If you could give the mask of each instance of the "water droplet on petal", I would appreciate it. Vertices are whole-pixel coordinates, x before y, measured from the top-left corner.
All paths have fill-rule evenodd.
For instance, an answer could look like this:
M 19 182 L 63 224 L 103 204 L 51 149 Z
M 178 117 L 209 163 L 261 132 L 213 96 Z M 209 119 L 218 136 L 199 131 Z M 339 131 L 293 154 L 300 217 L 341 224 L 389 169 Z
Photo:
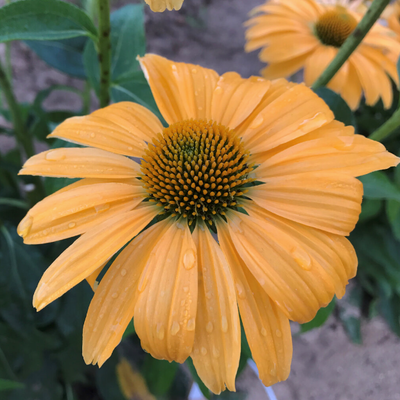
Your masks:
M 282 337 L 282 333 L 278 328 L 275 333 L 277 334 L 275 335 L 279 338 Z
M 95 206 L 95 211 L 98 213 L 103 212 L 109 209 L 110 208 L 110 204 L 106 204 L 108 203 L 104 204 L 103 204 Z
M 130 145 L 128 148 L 129 151 L 132 151 L 133 149 Z
M 350 136 L 346 136 L 342 137 L 337 137 L 334 144 L 332 145 L 338 150 L 349 150 L 353 147 L 354 141 L 354 137 Z
M 95 133 L 91 133 L 90 136 L 92 138 L 93 138 L 97 135 Z
M 59 161 L 65 159 L 66 156 L 65 155 L 63 150 L 62 149 L 60 150 L 54 150 L 49 152 L 45 155 L 45 159 L 49 161 Z
M 122 269 L 121 272 L 121 276 L 125 276 L 127 273 L 126 269 Z
M 180 330 L 180 326 L 178 322 L 174 321 L 171 327 L 171 335 L 175 336 L 179 331 Z
M 223 94 L 223 90 L 222 87 L 218 86 L 219 87 L 216 87 L 214 91 L 214 95 L 221 95 Z
M 163 326 L 162 323 L 158 323 L 156 329 L 156 333 L 159 340 L 163 340 L 165 335 L 165 331 Z
M 68 224 L 68 228 L 72 229 L 73 228 L 77 225 L 76 224 L 75 222 L 71 222 Z
M 213 349 L 213 355 L 216 359 L 217 358 L 220 356 L 220 353 L 218 349 L 214 346 Z
M 258 128 L 264 121 L 264 118 L 260 115 L 256 117 L 250 125 L 249 128 L 252 129 Z
M 273 376 L 276 376 L 276 369 L 271 369 L 270 373 L 272 377 Z
M 111 297 L 114 299 L 116 299 L 118 297 L 118 293 L 116 292 L 114 292 Z
M 177 67 L 174 63 L 173 65 L 172 63 L 171 68 L 173 71 L 177 71 Z
M 211 299 L 212 297 L 211 292 L 206 292 L 205 295 L 207 299 Z
M 208 333 L 212 333 L 213 331 L 213 324 L 210 320 L 206 325 L 206 330 Z
M 308 253 L 301 248 L 296 248 L 291 251 L 291 253 L 294 259 L 301 268 L 307 271 L 311 270 L 312 266 L 312 261 Z
M 189 287 L 185 286 L 184 288 L 183 286 L 183 291 L 186 293 L 188 293 L 189 289 Z
M 33 224 L 33 218 L 30 216 L 28 215 L 27 214 L 19 224 L 17 229 L 18 235 L 24 238 L 25 237 L 29 234 L 30 231 Z
M 44 230 L 42 231 L 44 232 L 42 232 L 44 236 L 47 236 L 48 234 L 48 230 L 46 229 Z
M 191 318 L 187 323 L 186 329 L 189 331 L 193 331 L 195 328 L 195 319 L 193 318 Z
M 246 295 L 245 291 L 241 283 L 239 282 L 237 282 L 236 285 L 237 294 L 239 298 L 243 299 L 247 296 Z
M 207 355 L 207 349 L 204 347 L 201 348 L 201 353 L 203 356 Z
M 200 111 L 204 110 L 203 109 L 203 107 L 199 106 L 198 109 Z
M 226 316 L 223 316 L 221 319 L 221 328 L 224 333 L 226 333 L 228 330 L 228 322 Z
M 197 69 L 196 68 L 192 68 L 192 73 L 195 74 L 197 73 Z
M 263 326 L 260 331 L 262 336 L 266 337 L 267 336 L 267 332 L 265 328 Z
M 185 253 L 183 257 L 183 264 L 186 269 L 189 270 L 194 267 L 196 259 L 196 255 L 193 249 L 188 249 Z

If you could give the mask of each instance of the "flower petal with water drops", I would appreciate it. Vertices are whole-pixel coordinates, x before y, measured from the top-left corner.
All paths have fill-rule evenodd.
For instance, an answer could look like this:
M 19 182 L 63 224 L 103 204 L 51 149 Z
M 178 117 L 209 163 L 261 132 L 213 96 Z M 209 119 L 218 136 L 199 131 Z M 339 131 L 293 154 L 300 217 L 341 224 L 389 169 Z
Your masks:
M 301 173 L 294 175 L 288 175 L 268 178 L 264 184 L 250 188 L 247 195 L 256 203 L 267 210 L 280 216 L 303 224 L 312 227 L 336 234 L 347 236 L 353 230 L 361 212 L 361 204 L 363 192 L 363 187 L 360 181 L 351 176 L 330 172 L 317 172 Z
M 237 126 L 252 113 L 255 108 L 259 103 L 269 88 L 270 82 L 258 77 L 251 77 L 248 79 L 241 78 L 239 74 L 232 72 L 228 72 L 221 76 L 214 91 L 212 99 L 211 119 L 217 121 L 223 125 L 233 129 Z
M 132 319 L 137 298 L 139 294 L 138 287 L 139 279 L 156 245 L 171 226 L 173 220 L 170 218 L 157 223 L 137 236 L 118 256 L 112 264 L 101 281 L 90 304 L 83 330 L 83 354 L 86 364 L 90 363 L 102 365 L 111 355 L 114 349 L 120 341 L 129 323 Z
M 108 152 L 103 150 L 91 148 L 59 148 L 40 153 L 28 159 L 19 173 L 19 175 L 34 175 L 54 177 L 79 178 L 127 179 L 140 176 L 140 168 L 138 163 L 126 157 Z
M 51 138 L 58 138 L 75 143 L 86 145 L 119 154 L 134 157 L 141 157 L 146 147 L 146 142 L 149 142 L 158 133 L 162 133 L 163 127 L 158 118 L 150 111 L 146 108 L 138 104 L 130 102 L 120 102 L 95 111 L 89 115 L 69 118 L 59 125 L 56 128 L 48 137 Z
M 309 247 L 303 245 L 302 241 L 291 235 L 290 229 L 286 229 L 284 225 L 275 224 L 267 220 L 258 220 L 241 213 L 233 211 L 227 214 L 229 232 L 233 243 L 238 253 L 248 268 L 266 292 L 285 314 L 288 318 L 301 323 L 309 322 L 315 315 L 319 308 L 327 305 L 332 299 L 335 292 L 335 280 L 319 265 L 324 261 L 314 252 L 308 252 Z M 346 275 L 342 268 L 334 271 L 342 274 L 334 279 L 341 279 L 343 288 L 346 279 Z
M 33 301 L 34 307 L 39 311 L 90 275 L 144 228 L 159 212 L 159 208 L 152 205 L 144 205 L 134 210 L 120 214 L 115 215 L 87 232 L 79 238 L 57 258 L 45 272 L 42 277 L 34 294 Z
M 169 11 L 176 10 L 180 10 L 182 6 L 184 0 L 145 0 L 146 4 L 148 4 L 153 12 L 164 12 L 167 8 Z
M 197 306 L 198 280 L 197 255 L 196 248 L 186 221 L 183 218 L 172 224 L 153 248 L 151 256 L 147 262 L 139 281 L 138 288 L 140 292 L 134 311 L 134 319 L 135 329 L 141 341 L 141 346 L 155 358 L 183 363 L 190 354 L 192 350 L 195 332 Z
M 192 237 L 196 244 L 198 256 L 199 280 L 199 295 L 195 339 L 193 350 L 191 356 L 197 372 L 204 383 L 213 393 L 218 394 L 226 388 L 235 392 L 235 378 L 239 363 L 241 345 L 240 338 L 240 324 L 233 279 L 226 259 L 221 249 L 212 236 L 204 222 L 198 222 Z
M 221 220 L 217 220 L 218 235 L 221 247 L 228 262 L 234 278 L 241 318 L 248 342 L 259 372 L 260 378 L 265 386 L 269 386 L 286 379 L 289 375 L 292 356 L 292 341 L 289 320 L 280 309 L 270 298 L 251 273 L 237 252 L 229 233 L 227 224 Z
M 35 205 L 27 214 L 20 224 L 18 231 L 23 237 L 26 244 L 48 243 L 79 235 L 85 232 L 113 216 L 131 210 L 144 200 L 146 193 L 138 180 L 136 184 L 114 183 L 100 183 L 81 186 L 49 196 Z M 28 220 L 30 223 L 29 231 L 25 228 Z
M 218 74 L 213 70 L 190 64 L 174 62 L 154 54 L 149 54 L 139 59 L 143 71 L 148 81 L 154 97 L 162 115 L 169 124 L 191 119 L 205 119 L 209 120 L 211 117 L 211 103 L 214 89 L 219 78 Z

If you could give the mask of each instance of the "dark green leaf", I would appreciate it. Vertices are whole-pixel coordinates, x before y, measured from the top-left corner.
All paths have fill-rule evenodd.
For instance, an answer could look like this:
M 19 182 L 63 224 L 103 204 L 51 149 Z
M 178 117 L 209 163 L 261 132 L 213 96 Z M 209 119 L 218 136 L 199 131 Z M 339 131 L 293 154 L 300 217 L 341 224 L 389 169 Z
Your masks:
M 14 381 L 4 379 L 0 379 L 0 391 L 4 391 L 6 390 L 23 388 L 24 386 L 22 383 Z
M 351 125 L 355 127 L 356 125 L 355 119 L 353 113 L 345 101 L 341 97 L 341 96 L 326 87 L 321 87 L 323 88 L 316 89 L 315 93 L 325 101 L 330 108 L 334 114 L 336 119 L 340 121 L 346 125 Z
M 329 305 L 319 310 L 314 318 L 310 322 L 303 324 L 300 325 L 301 332 L 303 333 L 319 327 L 323 325 L 327 320 L 332 313 L 335 307 L 336 301 L 335 296 L 332 301 L 329 304 Z
M 395 200 L 389 200 L 386 204 L 386 208 L 387 216 L 393 232 L 394 236 L 400 241 L 400 202 L 399 202 Z
M 353 316 L 347 317 L 344 316 L 340 318 L 342 322 L 346 332 L 352 341 L 354 343 L 358 344 L 362 344 L 361 329 L 361 319 Z
M 364 176 L 359 178 L 363 184 L 364 190 L 364 197 L 374 199 L 392 199 L 400 201 L 400 189 L 393 183 L 390 180 L 383 172 L 377 171 Z
M 174 362 L 170 363 L 167 361 L 163 361 L 154 359 L 151 355 L 147 355 L 144 364 L 141 369 L 142 374 L 146 381 L 149 389 L 154 395 L 158 396 L 166 394 L 170 388 L 174 380 L 178 368 L 178 364 Z
M 363 200 L 362 205 L 362 209 L 361 213 L 359 217 L 359 222 L 364 222 L 374 218 L 379 214 L 382 209 L 383 205 L 383 201 L 379 199 L 371 199 L 367 198 Z
M 78 36 L 89 36 L 96 40 L 97 35 L 97 31 L 93 23 L 87 14 L 76 6 L 62 1 L 54 0 L 20 0 L 4 6 L 0 10 L 0 42 L 5 42 L 13 40 L 53 40 L 70 38 Z
M 118 357 L 115 352 L 106 363 L 101 368 L 96 371 L 96 380 L 97 388 L 103 400 L 126 400 L 124 396 L 121 391 L 116 373 L 116 368 L 118 361 Z
M 47 41 L 26 41 L 25 43 L 43 60 L 52 67 L 57 69 L 64 73 L 77 78 L 86 79 L 86 75 L 83 63 L 83 51 L 88 40 L 88 37 L 76 37 L 70 39 Z
M 388 297 L 382 290 L 378 303 L 377 307 L 381 314 L 387 322 L 389 326 L 396 335 L 400 336 L 400 297 L 398 296 Z

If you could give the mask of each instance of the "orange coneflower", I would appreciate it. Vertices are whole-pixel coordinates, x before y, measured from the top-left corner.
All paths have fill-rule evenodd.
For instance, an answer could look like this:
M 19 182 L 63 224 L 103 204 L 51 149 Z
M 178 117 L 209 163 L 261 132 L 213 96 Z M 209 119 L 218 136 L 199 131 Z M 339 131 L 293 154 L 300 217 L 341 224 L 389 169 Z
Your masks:
M 215 393 L 234 388 L 240 353 L 240 325 L 238 304 L 245 332 L 262 380 L 266 386 L 285 379 L 289 374 L 292 350 L 289 319 L 303 323 L 312 319 L 319 308 L 328 304 L 334 295 L 341 297 L 349 280 L 356 274 L 357 258 L 351 245 L 345 237 L 353 230 L 361 210 L 362 184 L 354 177 L 399 164 L 399 159 L 386 151 L 382 144 L 354 134 L 354 129 L 336 121 L 328 106 L 305 85 L 290 83 L 282 79 L 271 82 L 257 77 L 245 79 L 232 72 L 219 76 L 215 71 L 194 65 L 173 62 L 150 54 L 139 59 L 158 106 L 169 126 L 165 129 L 156 116 L 140 105 L 127 102 L 111 105 L 87 116 L 70 118 L 56 128 L 51 136 L 91 147 L 49 150 L 33 157 L 24 164 L 21 174 L 83 179 L 53 194 L 31 209 L 17 229 L 27 244 L 44 243 L 81 235 L 45 272 L 34 295 L 34 305 L 38 311 L 86 278 L 93 283 L 106 262 L 128 242 L 99 283 L 88 311 L 83 333 L 83 354 L 86 362 L 102 365 L 114 351 L 132 317 L 143 348 L 156 358 L 184 362 L 190 355 L 202 380 Z
M 246 51 L 252 51 L 258 48 L 262 48 L 259 56 L 261 60 L 269 64 L 262 72 L 263 76 L 269 79 L 289 76 L 304 68 L 304 81 L 310 87 L 335 57 L 340 47 L 355 28 L 362 17 L 360 2 L 341 1 L 289 0 L 272 0 L 252 10 L 252 15 L 256 15 L 247 22 Z M 391 106 L 393 97 L 392 86 L 389 77 L 398 85 L 396 65 L 400 52 L 400 44 L 391 30 L 376 23 L 359 46 L 348 59 L 327 86 L 342 96 L 352 109 L 357 109 L 363 92 L 368 105 L 373 105 L 381 98 L 386 109 Z
M 153 12 L 163 12 L 167 9 L 171 11 L 172 10 L 180 10 L 182 6 L 184 0 L 145 0 L 145 1 L 150 7 Z

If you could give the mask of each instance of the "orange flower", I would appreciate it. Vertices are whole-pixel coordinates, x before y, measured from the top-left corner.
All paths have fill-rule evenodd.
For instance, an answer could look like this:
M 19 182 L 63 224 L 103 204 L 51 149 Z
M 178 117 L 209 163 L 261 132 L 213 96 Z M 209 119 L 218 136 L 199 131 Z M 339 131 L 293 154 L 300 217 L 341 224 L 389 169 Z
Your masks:
M 382 144 L 354 134 L 354 129 L 334 120 L 333 114 L 324 102 L 306 86 L 279 80 L 270 82 L 256 76 L 245 80 L 233 71 L 220 76 L 214 71 L 194 65 L 173 62 L 150 53 L 140 60 L 158 106 L 169 126 L 165 129 L 156 116 L 138 104 L 125 102 L 111 105 L 87 116 L 69 118 L 49 136 L 89 146 L 85 148 L 63 148 L 44 152 L 29 159 L 20 174 L 76 178 L 83 178 L 48 197 L 31 209 L 17 229 L 27 244 L 45 243 L 81 235 L 45 272 L 34 295 L 34 305 L 38 311 L 86 278 L 95 289 L 83 330 L 83 354 L 86 362 L 102 365 L 110 356 L 132 318 L 143 348 L 156 358 L 184 362 L 190 355 L 202 380 L 216 394 L 225 389 L 235 390 L 235 378 L 240 356 L 240 326 L 238 306 L 248 341 L 263 382 L 269 386 L 288 377 L 292 352 L 289 319 L 303 323 L 312 319 L 319 308 L 327 305 L 335 294 L 341 298 L 349 279 L 356 274 L 357 260 L 352 246 L 345 237 L 353 230 L 361 210 L 362 184 L 354 177 L 399 164 L 399 159 L 386 151 Z M 109 259 L 126 244 L 97 286 L 96 278 Z
M 393 30 L 397 35 L 398 39 L 400 38 L 400 4 L 399 0 L 397 0 L 394 4 L 388 7 L 389 11 L 390 11 L 388 17 L 387 15 L 387 20 L 389 28 Z
M 248 28 L 246 34 L 246 52 L 261 48 L 259 59 L 269 64 L 262 72 L 263 76 L 269 79 L 289 76 L 304 68 L 304 81 L 310 87 L 331 62 L 346 39 L 352 33 L 362 16 L 360 2 L 351 3 L 344 1 L 325 2 L 320 3 L 314 0 L 272 0 L 252 10 L 252 15 L 260 14 L 250 19 L 247 23 Z M 358 47 L 344 64 L 327 86 L 342 96 L 352 109 L 356 109 L 364 92 L 366 103 L 373 106 L 381 97 L 385 108 L 390 108 L 393 99 L 392 86 L 389 77 L 398 85 L 396 62 L 400 54 L 400 44 L 391 30 L 376 23 Z
M 184 0 L 145 0 L 146 4 L 148 4 L 153 12 L 163 12 L 167 9 L 171 11 L 172 10 L 180 10 L 182 6 Z

